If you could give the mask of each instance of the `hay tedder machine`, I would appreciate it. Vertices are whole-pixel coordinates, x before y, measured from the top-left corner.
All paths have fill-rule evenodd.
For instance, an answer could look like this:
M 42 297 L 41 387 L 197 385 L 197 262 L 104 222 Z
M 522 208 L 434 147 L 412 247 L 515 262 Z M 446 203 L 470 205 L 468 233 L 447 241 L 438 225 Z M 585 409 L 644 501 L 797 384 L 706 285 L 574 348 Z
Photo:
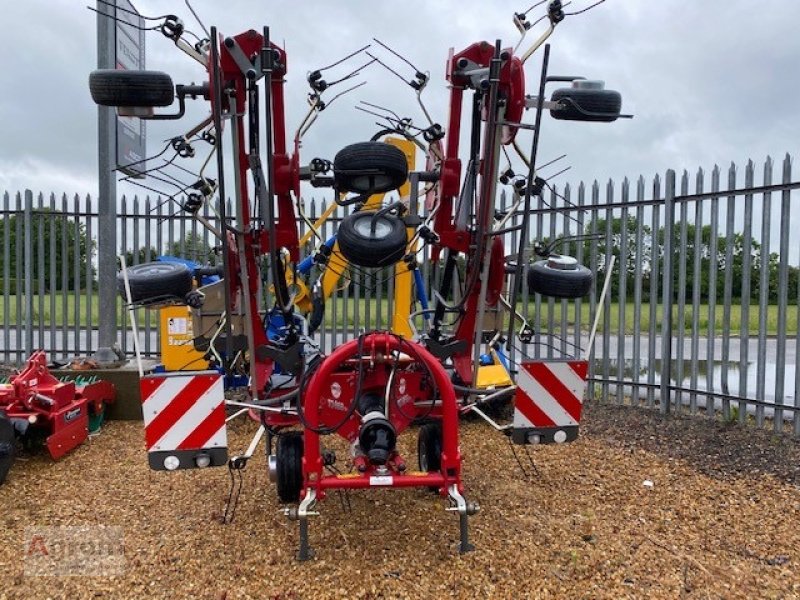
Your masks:
M 421 97 L 431 77 L 381 41 L 374 40 L 383 58 L 364 47 L 341 60 L 307 74 L 309 110 L 291 140 L 287 139 L 285 79 L 290 63 L 286 51 L 271 40 L 269 28 L 227 36 L 198 22 L 208 37 L 193 36 L 175 15 L 137 26 L 159 30 L 206 70 L 204 83 L 175 86 L 168 74 L 150 71 L 99 70 L 90 75 L 91 96 L 98 105 L 117 107 L 119 115 L 149 119 L 182 118 L 188 98 L 208 101 L 211 114 L 163 149 L 175 155 L 154 165 L 141 162 L 139 173 L 180 188 L 169 197 L 216 235 L 221 253 L 220 279 L 202 286 L 186 264 L 155 262 L 122 269 L 119 284 L 131 307 L 183 303 L 191 308 L 195 346 L 206 354 L 210 370 L 147 375 L 141 381 L 146 444 L 152 469 L 167 470 L 214 466 L 242 470 L 265 437 L 269 474 L 288 517 L 300 522 L 300 559 L 310 558 L 308 521 L 331 490 L 425 487 L 436 491 L 460 518 L 460 551 L 469 551 L 468 519 L 480 506 L 465 499 L 459 433 L 460 416 L 473 412 L 517 444 L 562 443 L 577 438 L 588 364 L 580 357 L 509 362 L 512 345 L 532 343 L 533 331 L 517 308 L 522 287 L 547 296 L 575 299 L 593 290 L 593 274 L 573 258 L 555 253 L 558 240 L 533 245 L 539 260 L 529 261 L 532 203 L 550 184 L 537 173 L 537 149 L 544 112 L 559 120 L 610 122 L 620 117 L 621 97 L 598 81 L 548 75 L 549 35 L 568 14 L 559 0 L 551 0 L 513 17 L 522 38 L 515 48 L 481 41 L 448 55 L 446 65 L 450 113 L 444 125 L 434 121 Z M 361 106 L 381 119 L 380 130 L 368 140 L 344 146 L 332 159 L 300 160 L 302 138 L 327 106 L 360 84 L 328 97 L 336 85 L 358 76 L 373 63 L 388 68 L 414 91 L 425 121 L 421 127 L 373 103 Z M 325 355 L 313 338 L 326 300 L 344 269 L 369 270 L 394 267 L 396 312 L 391 331 L 360 331 Z M 346 207 L 335 238 L 323 239 L 303 211 L 300 183 L 333 190 L 336 206 Z M 226 422 L 245 414 L 259 423 L 258 431 L 244 454 L 228 455 Z M 164 172 L 181 159 L 193 157 L 200 146 L 209 150 L 196 179 L 183 184 Z M 425 248 L 440 275 L 437 289 L 425 291 L 416 256 Z M 326 436 L 339 435 L 349 444 L 348 473 L 334 467 L 335 454 L 324 447 Z M 225 400 L 224 378 L 232 373 L 246 373 L 247 395 Z M 542 48 L 542 69 L 533 95 L 526 89 L 525 62 Z M 502 425 L 487 413 L 486 404 L 513 398 L 513 421 Z M 417 431 L 417 460 L 398 451 L 398 436 Z M 344 76 L 329 75 L 346 61 L 364 54 L 370 58 Z M 494 202 L 501 184 L 514 195 L 511 208 L 501 213 Z M 528 32 L 542 20 L 547 27 L 525 52 L 518 53 Z M 386 62 L 399 59 L 414 72 L 408 80 Z M 218 220 L 203 219 L 199 208 L 216 205 Z M 527 13 L 543 4 L 546 14 L 530 24 Z M 224 198 L 233 189 L 235 214 L 226 214 Z M 533 133 L 529 152 L 519 141 L 522 132 Z M 298 218 L 308 224 L 310 236 L 300 239 Z M 512 152 L 525 170 L 520 176 L 511 167 Z M 562 84 L 547 100 L 544 89 L 553 82 Z M 519 246 L 512 249 L 505 235 L 518 233 Z M 424 154 L 424 167 L 416 168 L 415 149 Z M 205 174 L 214 157 L 218 170 L 213 178 Z M 315 236 L 314 249 L 303 257 L 302 249 Z M 176 112 L 159 112 L 177 99 Z M 234 171 L 225 175 L 226 155 Z M 510 165 L 500 169 L 503 154 Z

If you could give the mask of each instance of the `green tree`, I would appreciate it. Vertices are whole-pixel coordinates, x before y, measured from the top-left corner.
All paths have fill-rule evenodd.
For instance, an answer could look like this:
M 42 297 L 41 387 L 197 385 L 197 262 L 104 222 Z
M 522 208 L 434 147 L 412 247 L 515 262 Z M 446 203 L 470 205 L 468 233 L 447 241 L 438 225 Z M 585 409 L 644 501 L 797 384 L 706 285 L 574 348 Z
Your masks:
M 165 250 L 164 254 L 183 258 L 194 261 L 200 264 L 204 264 L 213 263 L 215 259 L 213 249 L 205 240 L 202 234 L 194 232 L 187 232 L 182 240 L 173 241 L 167 244 Z
M 24 215 L 20 213 L 7 217 L 7 229 L 5 223 L 0 223 L 0 277 L 4 275 L 7 262 L 9 273 L 9 281 L 4 281 L 2 286 L 7 286 L 11 293 L 21 293 L 25 274 L 29 269 L 35 282 L 35 289 L 39 289 L 38 281 L 42 280 L 47 291 L 63 290 L 65 282 L 67 289 L 75 289 L 77 281 L 81 289 L 86 286 L 86 273 L 88 265 L 90 280 L 95 281 L 96 271 L 92 263 L 96 245 L 95 241 L 88 238 L 84 224 L 68 218 L 64 213 L 46 208 L 37 211 L 32 217 L 31 240 L 24 240 Z M 32 264 L 28 265 L 24 262 L 25 243 L 32 243 Z M 51 282 L 51 260 L 55 266 L 55 278 Z M 8 246 L 11 251 L 7 254 L 3 251 L 6 246 L 6 229 L 8 233 Z M 44 270 L 40 272 L 40 259 L 43 259 Z M 51 256 L 51 247 L 54 241 L 55 253 Z M 18 258 L 20 269 L 19 273 L 17 269 Z
M 135 264 L 139 264 L 154 261 L 159 254 L 156 248 L 151 246 L 152 247 L 140 247 L 135 252 L 131 250 L 126 251 L 125 254 L 126 265 L 131 266 Z

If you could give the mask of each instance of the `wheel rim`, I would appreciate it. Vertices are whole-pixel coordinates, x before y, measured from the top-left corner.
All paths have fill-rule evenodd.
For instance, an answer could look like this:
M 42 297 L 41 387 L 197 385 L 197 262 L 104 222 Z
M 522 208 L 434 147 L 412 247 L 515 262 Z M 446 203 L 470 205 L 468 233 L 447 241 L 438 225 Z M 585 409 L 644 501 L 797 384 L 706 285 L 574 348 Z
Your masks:
M 353 225 L 354 230 L 362 236 L 371 239 L 381 239 L 387 237 L 392 231 L 392 225 L 386 218 L 378 218 L 375 223 L 375 229 L 373 233 L 372 228 L 373 217 L 365 217 L 356 220 Z
M 170 272 L 173 268 L 172 264 L 166 263 L 165 264 L 155 265 L 149 265 L 145 267 L 138 269 L 138 272 L 144 275 L 153 275 Z
M 391 187 L 392 180 L 388 176 L 380 174 L 375 175 L 367 175 L 354 177 L 351 182 L 352 187 L 365 192 L 376 190 L 383 190 Z

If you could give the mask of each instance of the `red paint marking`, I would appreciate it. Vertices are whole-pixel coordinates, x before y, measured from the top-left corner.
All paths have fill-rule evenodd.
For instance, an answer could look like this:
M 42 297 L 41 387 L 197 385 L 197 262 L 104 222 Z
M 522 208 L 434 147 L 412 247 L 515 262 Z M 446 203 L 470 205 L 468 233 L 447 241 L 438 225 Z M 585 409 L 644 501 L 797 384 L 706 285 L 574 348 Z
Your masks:
M 549 369 L 545 363 L 530 363 L 523 365 L 526 369 L 564 409 L 576 422 L 579 422 L 582 410 L 582 404 L 572 391 L 563 384 L 553 372 Z
M 588 361 L 575 361 L 573 362 L 569 362 L 567 363 L 573 370 L 581 379 L 581 380 L 586 381 L 588 373 Z
M 140 380 L 140 390 L 141 402 L 143 403 L 152 396 L 155 391 L 165 382 L 166 378 L 164 377 L 145 377 Z
M 145 431 L 146 445 L 149 449 L 174 426 L 177 421 L 192 407 L 200 396 L 204 393 L 215 383 L 216 377 L 212 376 L 198 376 L 191 379 L 181 391 L 177 393 L 173 400 L 150 422 Z
M 196 449 L 203 448 L 210 439 L 225 423 L 225 413 L 224 402 L 221 402 L 177 447 L 178 450 Z
M 535 427 L 553 427 L 557 424 L 533 402 L 531 398 L 526 395 L 524 391 L 518 389 L 515 398 L 515 408 L 519 410 L 526 419 Z

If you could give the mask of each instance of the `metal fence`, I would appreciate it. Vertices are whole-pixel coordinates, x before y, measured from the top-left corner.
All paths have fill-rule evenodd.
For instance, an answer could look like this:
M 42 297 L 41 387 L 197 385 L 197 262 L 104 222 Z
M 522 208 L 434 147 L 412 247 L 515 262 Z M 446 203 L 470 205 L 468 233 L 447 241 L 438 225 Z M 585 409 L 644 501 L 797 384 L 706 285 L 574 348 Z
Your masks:
M 702 412 L 781 431 L 789 428 L 800 437 L 800 373 L 795 366 L 800 343 L 798 308 L 800 301 L 800 244 L 789 232 L 800 225 L 800 210 L 792 207 L 792 164 L 787 154 L 775 176 L 770 158 L 759 171 L 760 186 L 752 160 L 745 166 L 743 179 L 737 168 L 677 176 L 673 170 L 653 179 L 548 188 L 531 215 L 532 240 L 554 241 L 563 237 L 559 252 L 573 255 L 597 274 L 590 296 L 576 301 L 554 300 L 521 290 L 520 309 L 536 332 L 532 342 L 510 341 L 512 367 L 529 356 L 590 356 L 590 394 L 615 402 L 658 406 L 662 412 Z M 32 349 L 44 348 L 53 359 L 90 355 L 97 347 L 97 286 L 95 275 L 99 261 L 117 258 L 96 256 L 97 207 L 92 198 L 24 193 L 3 195 L 0 231 L 3 330 L 0 334 L 0 362 L 19 364 Z M 216 262 L 213 236 L 195 220 L 161 199 L 120 199 L 117 238 L 131 265 L 150 260 L 161 254 L 176 254 L 200 262 Z M 387 328 L 394 307 L 392 270 L 374 272 L 354 268 L 343 274 L 341 288 L 327 303 L 325 320 L 317 337 L 323 353 L 362 328 Z M 155 317 L 141 315 L 142 348 L 147 355 L 158 355 L 159 339 Z M 422 275 L 429 286 L 438 286 L 438 273 L 424 249 L 419 257 Z M 133 351 L 121 300 L 117 317 L 120 345 L 127 354 Z M 612 256 L 616 256 L 609 294 L 601 306 L 597 300 Z M 345 212 L 339 208 L 320 230 L 323 240 L 332 235 Z M 327 209 L 326 200 L 303 203 L 311 222 Z M 601 324 L 594 347 L 587 350 L 588 332 L 598 310 Z M 518 245 L 515 230 L 506 242 L 509 252 Z M 501 195 L 498 210 L 505 211 L 511 203 Z M 203 215 L 214 223 L 216 216 L 206 207 Z M 297 221 L 301 234 L 308 229 L 305 220 Z M 311 253 L 316 239 L 305 249 Z

